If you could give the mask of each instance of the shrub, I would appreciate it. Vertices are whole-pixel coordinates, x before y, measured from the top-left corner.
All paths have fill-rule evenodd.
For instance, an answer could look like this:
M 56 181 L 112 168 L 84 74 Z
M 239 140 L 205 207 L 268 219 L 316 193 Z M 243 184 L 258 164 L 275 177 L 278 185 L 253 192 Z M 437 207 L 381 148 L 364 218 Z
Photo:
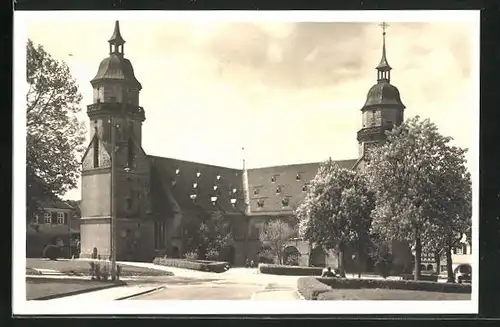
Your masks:
M 324 268 L 318 267 L 292 266 L 280 265 L 266 264 L 259 264 L 258 268 L 260 273 L 267 274 L 281 275 L 296 276 L 321 276 L 323 269 Z
M 328 286 L 321 282 L 317 279 L 313 277 L 302 277 L 297 280 L 297 291 L 307 300 L 316 300 L 319 294 L 331 291 L 331 287 Z
M 426 281 L 437 282 L 438 280 L 438 274 L 434 273 L 435 274 L 421 274 L 419 278 L 419 281 Z M 412 274 L 402 274 L 401 276 L 403 280 L 414 280 L 414 275 Z
M 198 259 L 198 254 L 196 252 L 193 251 L 185 253 L 184 258 L 190 260 L 194 260 Z
M 43 252 L 43 256 L 44 258 L 48 258 L 51 260 L 56 260 L 61 256 L 61 252 L 59 247 L 55 245 L 48 245 L 44 248 Z
M 225 262 L 219 262 L 203 260 L 174 259 L 162 258 L 163 257 L 158 257 L 153 260 L 154 264 L 171 267 L 178 268 L 188 269 L 200 271 L 220 273 L 227 271 L 229 268 L 229 263 Z
M 389 276 L 392 269 L 392 257 L 390 253 L 384 253 L 379 256 L 375 264 L 376 271 L 385 279 Z
M 317 278 L 318 281 L 334 289 L 355 289 L 368 288 L 391 289 L 403 290 L 424 291 L 452 293 L 471 293 L 471 284 L 463 284 L 443 283 L 424 281 L 402 280 L 390 280 L 368 279 L 343 279 L 321 278 Z

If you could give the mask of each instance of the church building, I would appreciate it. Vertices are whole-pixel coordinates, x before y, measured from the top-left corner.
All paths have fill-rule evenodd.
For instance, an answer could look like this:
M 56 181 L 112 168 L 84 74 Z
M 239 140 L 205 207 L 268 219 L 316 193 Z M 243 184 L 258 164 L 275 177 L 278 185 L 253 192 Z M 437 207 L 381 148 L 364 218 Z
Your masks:
M 151 261 L 156 254 L 164 253 L 169 257 L 183 257 L 186 250 L 186 226 L 192 219 L 218 211 L 223 212 L 231 221 L 234 240 L 224 259 L 235 265 L 243 265 L 246 259 L 257 261 L 261 247 L 259 236 L 267 221 L 278 218 L 289 220 L 293 215 L 293 210 L 304 197 L 310 180 L 314 178 L 319 167 L 319 162 L 250 169 L 236 169 L 149 155 L 142 148 L 142 128 L 147 109 L 140 106 L 139 96 L 142 86 L 136 77 L 131 63 L 124 55 L 124 41 L 117 20 L 112 36 L 109 40 L 109 56 L 100 63 L 97 73 L 91 81 L 93 89 L 93 103 L 87 106 L 87 113 L 90 120 L 91 140 L 82 160 L 81 243 L 81 257 L 88 257 L 96 247 L 102 258 L 109 257 L 111 249 L 115 243 L 117 260 Z M 340 166 L 349 169 L 363 169 L 365 157 L 371 147 L 384 141 L 385 131 L 404 121 L 404 107 L 398 89 L 390 83 L 391 68 L 386 57 L 384 24 L 382 58 L 377 68 L 377 82 L 369 90 L 365 104 L 361 109 L 362 126 L 357 135 L 360 157 L 337 161 Z M 299 253 L 299 265 L 337 266 L 336 256 L 299 239 L 293 239 L 285 251 Z M 407 261 L 407 256 L 403 246 L 400 254 L 393 248 L 393 254 Z M 115 220 L 116 228 L 111 228 L 112 216 Z

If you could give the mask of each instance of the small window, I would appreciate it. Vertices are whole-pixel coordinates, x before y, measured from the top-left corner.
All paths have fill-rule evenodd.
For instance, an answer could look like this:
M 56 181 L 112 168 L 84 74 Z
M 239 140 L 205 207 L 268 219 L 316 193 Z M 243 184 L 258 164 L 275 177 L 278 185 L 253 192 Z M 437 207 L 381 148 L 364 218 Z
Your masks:
M 198 171 L 196 174 L 196 175 L 198 179 L 201 175 L 201 172 Z
M 64 213 L 62 212 L 57 212 L 57 224 L 60 225 L 64 225 Z
M 257 205 L 260 209 L 261 208 L 264 206 L 264 200 L 261 199 L 257 201 Z
M 260 191 L 258 188 L 254 190 L 254 195 L 258 195 L 260 192 Z
M 216 196 L 212 196 L 210 199 L 213 205 L 215 205 L 218 199 L 218 197 Z
M 180 173 L 180 169 L 177 168 L 175 172 L 176 175 L 179 175 Z
M 195 201 L 197 197 L 197 194 L 194 193 L 190 195 L 191 200 Z
M 297 173 L 296 178 L 297 181 L 300 181 L 301 179 L 301 173 Z
M 237 199 L 235 198 L 231 198 L 230 201 L 233 206 L 235 206 L 237 201 Z
M 215 192 L 218 188 L 218 186 L 216 185 L 215 186 L 214 184 L 213 189 Z
M 271 179 L 271 183 L 275 183 L 276 181 L 276 176 L 272 176 Z
M 39 224 L 39 217 L 36 213 L 33 218 L 33 223 L 35 224 Z
M 216 178 L 218 180 L 220 180 L 221 176 L 219 175 L 217 175 Z
M 282 190 L 281 186 L 278 186 L 276 190 L 276 194 L 280 194 L 282 191 Z
M 232 191 L 233 194 L 236 194 L 237 193 L 237 189 L 235 188 L 233 188 Z
M 465 256 L 467 253 L 467 246 L 468 245 L 464 244 L 462 246 L 462 252 Z
M 51 224 L 51 220 L 52 216 L 50 212 L 45 212 L 44 215 L 44 223 L 47 224 Z
M 196 189 L 198 185 L 197 183 L 193 183 L 193 188 Z
M 304 192 L 306 192 L 308 189 L 307 185 L 303 185 L 302 190 Z
M 284 198 L 282 201 L 282 205 L 285 207 L 289 206 L 289 198 Z

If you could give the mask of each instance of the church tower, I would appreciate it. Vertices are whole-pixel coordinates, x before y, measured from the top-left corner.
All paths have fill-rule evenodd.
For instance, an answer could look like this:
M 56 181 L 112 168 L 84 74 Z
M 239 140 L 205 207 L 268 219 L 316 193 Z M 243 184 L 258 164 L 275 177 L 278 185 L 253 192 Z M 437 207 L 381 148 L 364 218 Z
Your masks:
M 400 94 L 397 88 L 391 84 L 391 67 L 388 62 L 386 52 L 386 23 L 381 24 L 383 32 L 382 56 L 380 62 L 376 68 L 377 72 L 377 83 L 371 87 L 368 93 L 366 101 L 361 110 L 362 114 L 362 128 L 358 131 L 357 136 L 359 147 L 359 158 L 362 159 L 368 152 L 371 146 L 375 146 L 384 142 L 386 138 L 385 131 L 390 130 L 396 125 L 400 125 L 404 120 L 404 111 L 405 107 L 400 98 Z
M 116 243 L 116 253 L 118 260 L 136 257 L 137 249 L 133 249 L 134 242 L 147 247 L 148 242 L 137 242 L 142 234 L 149 234 L 146 217 L 149 210 L 149 162 L 142 148 L 142 125 L 145 119 L 144 109 L 139 105 L 139 96 L 142 86 L 135 76 L 131 62 L 124 57 L 124 47 L 125 41 L 121 35 L 119 22 L 116 21 L 113 33 L 109 41 L 109 56 L 101 61 L 96 75 L 90 82 L 93 89 L 93 103 L 87 106 L 87 113 L 90 120 L 90 143 L 84 155 L 82 165 L 82 216 L 81 235 L 82 255 L 89 255 L 95 247 L 103 258 L 110 256 L 113 238 Z M 111 219 L 116 219 L 116 230 L 112 229 Z

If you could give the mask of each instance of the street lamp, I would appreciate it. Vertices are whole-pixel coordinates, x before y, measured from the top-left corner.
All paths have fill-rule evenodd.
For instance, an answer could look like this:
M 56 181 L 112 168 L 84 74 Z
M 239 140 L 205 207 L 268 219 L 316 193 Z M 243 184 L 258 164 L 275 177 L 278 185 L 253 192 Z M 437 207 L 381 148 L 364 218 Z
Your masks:
M 115 152 L 116 148 L 115 135 L 115 129 L 120 127 L 117 123 L 115 126 L 112 115 L 109 120 L 111 128 L 111 183 L 110 200 L 111 222 L 110 235 L 111 239 L 110 246 L 111 272 L 111 276 L 112 280 L 117 280 L 116 271 L 116 208 L 116 203 L 114 194 L 115 186 Z

